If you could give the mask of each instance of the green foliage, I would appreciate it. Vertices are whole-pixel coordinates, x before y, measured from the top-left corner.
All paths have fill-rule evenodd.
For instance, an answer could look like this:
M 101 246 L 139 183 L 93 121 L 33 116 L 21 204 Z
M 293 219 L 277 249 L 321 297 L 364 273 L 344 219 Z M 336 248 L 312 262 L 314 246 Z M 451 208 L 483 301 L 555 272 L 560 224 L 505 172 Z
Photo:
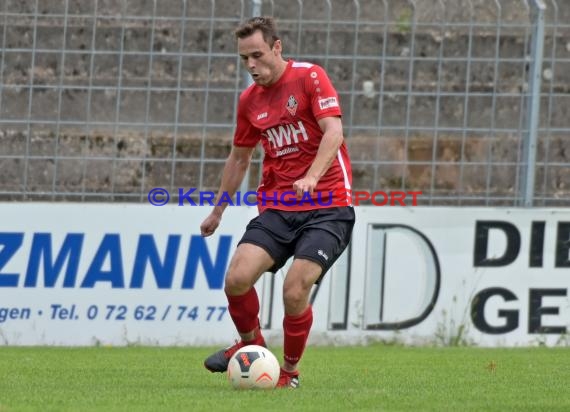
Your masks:
M 443 310 L 441 314 L 441 320 L 438 324 L 435 334 L 435 340 L 434 344 L 444 346 L 465 346 L 474 345 L 476 344 L 467 337 L 469 325 L 466 318 L 467 313 L 465 312 L 462 319 L 457 323 L 451 316 L 449 316 L 447 310 Z M 458 300 L 454 295 L 453 300 L 454 305 Z
M 296 390 L 238 391 L 232 389 L 223 374 L 211 374 L 202 368 L 202 360 L 215 348 L 161 348 L 135 347 L 115 348 L 103 347 L 81 348 L 20 348 L 4 347 L 0 349 L 0 411 L 138 411 L 379 411 L 555 411 L 570 410 L 567 386 L 570 381 L 570 354 L 566 348 L 544 348 L 485 349 L 470 347 L 435 347 L 425 348 L 377 345 L 362 347 L 308 347 L 301 366 L 301 388 Z M 280 350 L 272 347 L 279 358 Z
M 400 32 L 404 34 L 409 33 L 411 30 L 412 19 L 413 15 L 411 10 L 409 9 L 405 9 L 400 12 L 400 13 L 397 20 L 397 27 Z

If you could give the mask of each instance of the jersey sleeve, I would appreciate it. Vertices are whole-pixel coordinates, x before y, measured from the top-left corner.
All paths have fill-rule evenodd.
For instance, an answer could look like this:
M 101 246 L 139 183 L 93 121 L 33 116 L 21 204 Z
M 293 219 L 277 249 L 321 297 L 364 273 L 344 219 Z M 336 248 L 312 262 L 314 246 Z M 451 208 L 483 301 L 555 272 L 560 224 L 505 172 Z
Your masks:
M 236 128 L 234 135 L 233 143 L 235 146 L 246 147 L 255 147 L 260 139 L 260 131 L 251 124 L 247 117 L 245 112 L 247 105 L 245 102 L 245 98 L 242 96 L 239 101 L 237 113 Z
M 311 97 L 311 105 L 314 116 L 318 120 L 325 117 L 336 116 L 342 116 L 339 99 L 337 92 L 325 71 L 323 68 L 317 65 L 313 65 L 309 70 L 309 74 L 306 80 L 305 86 Z

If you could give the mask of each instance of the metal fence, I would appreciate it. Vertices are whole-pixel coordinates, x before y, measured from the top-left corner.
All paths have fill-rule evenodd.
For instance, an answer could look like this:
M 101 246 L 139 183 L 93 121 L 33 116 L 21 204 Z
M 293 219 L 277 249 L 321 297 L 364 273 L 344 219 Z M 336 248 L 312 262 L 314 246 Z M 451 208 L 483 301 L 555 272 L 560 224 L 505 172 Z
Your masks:
M 467 0 L 269 1 L 241 0 L 92 0 L 2 0 L 0 8 L 0 200 L 144 202 L 150 188 L 216 190 L 231 143 L 236 101 L 248 81 L 237 56 L 233 30 L 240 21 L 257 13 L 277 17 L 287 57 L 323 65 L 339 91 L 345 134 L 353 164 L 355 190 L 421 190 L 420 205 L 501 205 L 570 206 L 570 4 L 565 0 Z M 255 189 L 260 173 L 260 153 L 256 155 L 246 186 Z

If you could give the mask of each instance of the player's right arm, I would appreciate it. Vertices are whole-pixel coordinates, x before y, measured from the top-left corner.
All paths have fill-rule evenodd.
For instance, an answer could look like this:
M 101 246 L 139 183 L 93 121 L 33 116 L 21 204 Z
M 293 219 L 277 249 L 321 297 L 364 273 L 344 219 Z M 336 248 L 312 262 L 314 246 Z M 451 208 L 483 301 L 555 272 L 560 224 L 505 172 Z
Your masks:
M 224 211 L 227 206 L 225 202 L 218 204 L 220 198 L 225 192 L 231 199 L 241 184 L 250 163 L 253 152 L 256 147 L 249 147 L 233 146 L 232 150 L 224 166 L 222 177 L 221 184 L 214 203 L 214 208 L 210 214 L 202 223 L 200 227 L 201 235 L 205 237 L 212 235 L 220 224 L 221 218 Z

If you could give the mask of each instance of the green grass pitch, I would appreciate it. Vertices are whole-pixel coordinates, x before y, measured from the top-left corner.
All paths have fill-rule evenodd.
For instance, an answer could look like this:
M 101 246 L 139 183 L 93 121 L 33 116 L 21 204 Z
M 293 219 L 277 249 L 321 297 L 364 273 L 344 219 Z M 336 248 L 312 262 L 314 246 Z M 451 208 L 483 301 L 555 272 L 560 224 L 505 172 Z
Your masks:
M 214 348 L 98 347 L 88 348 L 0 347 L 0 412 L 35 411 L 291 411 L 570 411 L 570 348 L 530 348 L 488 349 L 468 347 L 420 348 L 376 344 L 364 347 L 308 347 L 300 367 L 301 387 L 295 390 L 239 391 L 232 389 L 224 374 L 211 374 L 202 367 L 202 361 Z M 281 348 L 271 348 L 280 359 Z

